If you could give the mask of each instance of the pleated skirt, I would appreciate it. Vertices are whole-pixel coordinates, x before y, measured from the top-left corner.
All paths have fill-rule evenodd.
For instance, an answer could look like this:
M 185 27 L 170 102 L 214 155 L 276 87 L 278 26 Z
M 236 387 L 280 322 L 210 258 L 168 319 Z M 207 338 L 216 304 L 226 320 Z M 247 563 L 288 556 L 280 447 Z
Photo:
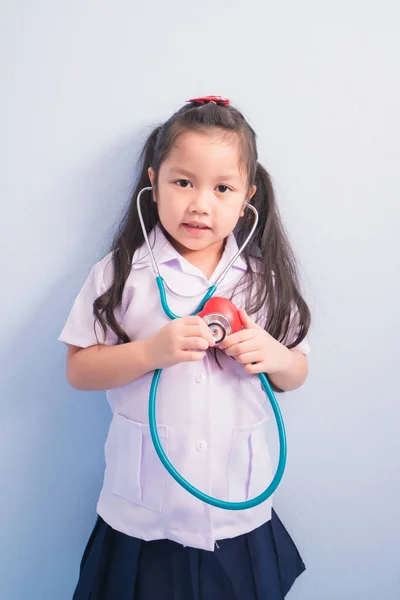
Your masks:
M 218 541 L 213 552 L 191 548 L 166 539 L 145 542 L 114 530 L 99 516 L 89 539 L 81 561 L 79 577 L 73 600 L 283 600 L 298 576 L 306 569 L 295 544 L 274 510 L 270 520 L 252 532 L 228 539 Z

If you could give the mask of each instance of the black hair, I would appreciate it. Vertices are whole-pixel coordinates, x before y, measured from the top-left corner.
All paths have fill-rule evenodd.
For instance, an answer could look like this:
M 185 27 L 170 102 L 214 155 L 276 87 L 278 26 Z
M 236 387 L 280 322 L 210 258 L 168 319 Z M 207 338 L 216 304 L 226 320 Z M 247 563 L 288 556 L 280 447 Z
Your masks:
M 310 325 L 310 311 L 300 291 L 296 262 L 279 213 L 270 176 L 258 160 L 255 132 L 239 110 L 230 105 L 224 106 L 210 102 L 205 104 L 193 102 L 183 106 L 163 124 L 156 127 L 148 137 L 140 156 L 138 177 L 129 204 L 112 243 L 112 255 L 114 278 L 110 287 L 94 303 L 94 314 L 106 335 L 107 326 L 118 336 L 118 343 L 130 342 L 129 337 L 116 320 L 114 311 L 120 305 L 125 284 L 131 270 L 132 259 L 136 250 L 145 242 L 137 213 L 136 199 L 140 190 L 151 185 L 147 169 L 152 166 L 156 184 L 161 164 L 167 158 L 179 135 L 186 131 L 206 131 L 214 128 L 238 134 L 241 158 L 246 166 L 248 191 L 256 184 L 257 190 L 250 201 L 259 212 L 259 220 L 252 244 L 245 249 L 243 255 L 247 265 L 247 271 L 244 277 L 247 311 L 249 315 L 262 311 L 266 318 L 263 325 L 266 331 L 279 341 L 285 342 L 288 336 L 291 319 L 296 311 L 297 329 L 294 338 L 286 345 L 293 348 L 305 338 Z M 146 229 L 149 233 L 159 221 L 156 202 L 145 202 L 142 209 Z M 245 239 L 252 225 L 252 211 L 246 210 L 244 216 L 240 218 L 234 232 L 239 245 Z M 256 270 L 251 266 L 255 248 L 258 255 Z

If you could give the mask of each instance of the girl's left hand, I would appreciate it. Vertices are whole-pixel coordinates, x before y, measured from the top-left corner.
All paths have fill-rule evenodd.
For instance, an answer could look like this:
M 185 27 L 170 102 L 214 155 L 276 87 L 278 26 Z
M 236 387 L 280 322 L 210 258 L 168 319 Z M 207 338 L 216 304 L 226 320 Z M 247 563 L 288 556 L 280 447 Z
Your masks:
M 249 374 L 267 373 L 271 374 L 284 371 L 289 366 L 291 358 L 291 354 L 289 349 L 275 339 L 247 315 L 246 311 L 242 308 L 239 313 L 244 329 L 240 331 L 227 336 L 222 343 L 217 346 L 224 351 L 227 355 L 234 357 L 237 362 L 244 364 L 244 370 Z

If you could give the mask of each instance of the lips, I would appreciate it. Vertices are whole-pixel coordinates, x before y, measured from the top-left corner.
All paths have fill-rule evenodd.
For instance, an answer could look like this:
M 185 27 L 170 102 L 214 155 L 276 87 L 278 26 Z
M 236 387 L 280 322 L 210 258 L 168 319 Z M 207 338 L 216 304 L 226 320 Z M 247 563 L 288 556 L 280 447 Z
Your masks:
M 188 227 L 199 229 L 210 229 L 210 227 L 203 223 L 199 222 L 188 222 L 182 224 Z
M 207 234 L 211 229 L 209 226 L 203 223 L 195 221 L 190 221 L 192 222 L 183 223 L 182 226 L 187 235 L 193 238 L 201 238 Z

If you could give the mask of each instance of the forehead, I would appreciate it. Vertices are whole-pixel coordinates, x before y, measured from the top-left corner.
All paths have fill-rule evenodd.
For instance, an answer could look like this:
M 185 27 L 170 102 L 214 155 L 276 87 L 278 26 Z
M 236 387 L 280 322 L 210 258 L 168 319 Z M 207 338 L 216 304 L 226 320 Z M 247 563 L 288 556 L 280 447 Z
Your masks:
M 229 132 L 218 129 L 213 130 L 185 131 L 178 136 L 168 156 L 161 166 L 161 170 L 169 172 L 181 169 L 200 174 L 220 175 L 231 176 L 244 181 L 246 177 L 244 163 L 240 159 L 240 138 L 235 132 Z

